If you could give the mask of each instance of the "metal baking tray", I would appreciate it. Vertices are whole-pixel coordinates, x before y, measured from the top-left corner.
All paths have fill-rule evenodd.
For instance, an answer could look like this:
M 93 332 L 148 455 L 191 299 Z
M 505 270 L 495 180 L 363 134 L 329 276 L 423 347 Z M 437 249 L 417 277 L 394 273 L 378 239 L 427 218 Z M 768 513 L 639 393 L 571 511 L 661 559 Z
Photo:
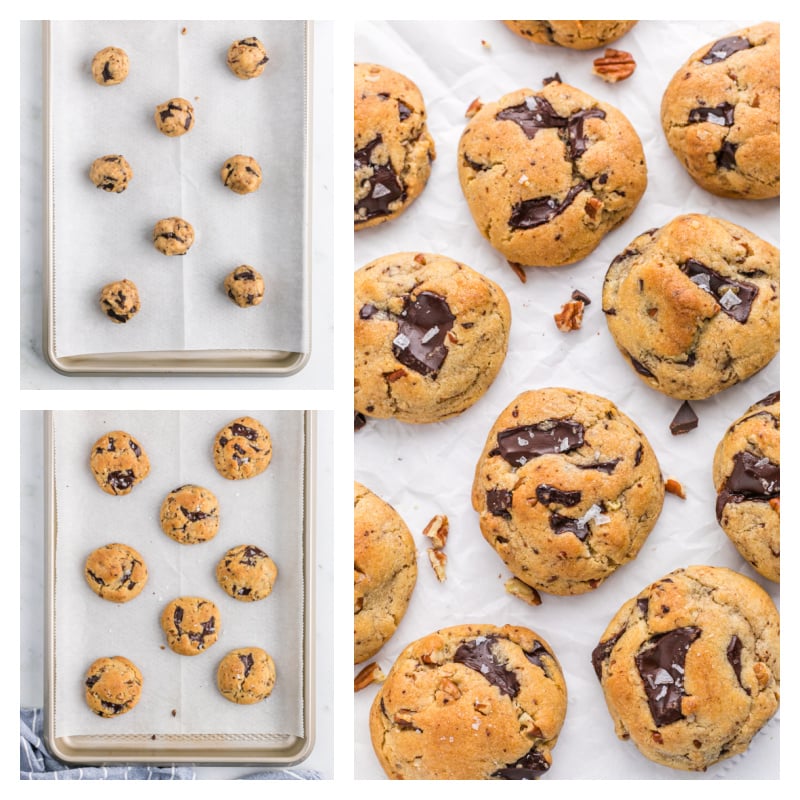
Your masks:
M 303 651 L 302 708 L 303 736 L 268 734 L 161 734 L 157 736 L 119 732 L 102 735 L 56 736 L 56 622 L 58 611 L 55 600 L 56 554 L 58 543 L 58 509 L 56 500 L 55 459 L 56 445 L 53 412 L 44 413 L 46 562 L 44 736 L 51 754 L 65 763 L 102 765 L 142 763 L 160 765 L 191 763 L 199 765 L 262 765 L 275 767 L 296 765 L 308 757 L 314 745 L 315 731 L 315 598 L 314 565 L 316 430 L 316 412 L 303 411 L 304 451 L 303 456 Z
M 55 192 L 53 140 L 56 121 L 52 112 L 53 88 L 52 28 L 50 21 L 43 21 L 43 60 L 44 226 L 43 249 L 43 354 L 48 364 L 61 374 L 81 376 L 212 375 L 246 375 L 289 376 L 301 370 L 310 359 L 311 327 L 311 234 L 311 117 L 310 112 L 313 41 L 313 21 L 303 21 L 304 51 L 304 71 L 299 83 L 304 93 L 303 162 L 297 169 L 302 169 L 303 202 L 301 255 L 298 267 L 302 272 L 305 289 L 305 300 L 302 307 L 304 333 L 307 349 L 303 352 L 274 349 L 234 349 L 160 350 L 131 352 L 87 353 L 76 355 L 59 355 L 56 348 L 57 322 L 55 299 L 55 274 L 57 250 L 55 231 Z

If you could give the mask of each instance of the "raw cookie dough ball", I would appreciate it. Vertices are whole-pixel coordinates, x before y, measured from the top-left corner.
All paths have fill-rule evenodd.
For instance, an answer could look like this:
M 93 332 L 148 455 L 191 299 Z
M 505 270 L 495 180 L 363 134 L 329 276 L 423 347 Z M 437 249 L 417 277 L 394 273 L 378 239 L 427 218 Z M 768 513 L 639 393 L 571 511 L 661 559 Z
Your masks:
M 184 98 L 174 98 L 157 106 L 154 116 L 155 123 L 159 131 L 165 135 L 171 137 L 181 136 L 190 131 L 194 124 L 194 110 L 192 104 Z
M 775 392 L 753 405 L 727 429 L 716 449 L 713 464 L 713 481 L 717 492 L 716 513 L 718 522 L 740 553 L 758 573 L 776 583 L 780 583 L 780 392 Z
M 277 567 L 268 554 L 255 545 L 247 544 L 229 549 L 218 563 L 216 569 L 216 579 L 222 589 L 232 598 L 245 602 L 252 602 L 264 599 L 271 594 L 278 574 Z
M 643 755 L 659 764 L 678 769 L 701 771 L 721 760 L 745 752 L 752 738 L 778 710 L 780 691 L 780 620 L 774 602 L 757 583 L 731 570 L 712 566 L 692 566 L 671 572 L 625 603 L 613 618 L 590 656 L 619 739 L 631 740 Z
M 219 663 L 217 671 L 217 685 L 220 692 L 227 700 L 240 704 L 252 704 L 265 700 L 272 692 L 276 678 L 274 661 L 266 651 L 257 647 L 232 649 Z
M 94 443 L 90 456 L 90 468 L 100 488 L 108 494 L 123 495 L 130 493 L 134 486 L 142 481 L 149 473 L 150 467 L 149 460 L 140 443 L 127 432 L 117 430 L 107 433 Z
M 194 230 L 191 224 L 178 217 L 170 217 L 158 221 L 154 227 L 153 234 L 153 241 L 155 248 L 165 255 L 170 256 L 176 256 L 185 255 L 191 247 L 194 241 Z
M 780 31 L 778 23 L 764 23 L 738 31 L 700 47 L 675 74 L 661 99 L 661 121 L 669 146 L 696 183 L 715 195 L 734 198 L 759 199 L 777 197 L 780 193 Z
M 84 682 L 86 703 L 93 712 L 101 717 L 108 718 L 122 715 L 133 709 L 139 701 L 141 694 L 143 679 L 140 671 L 134 663 L 122 656 L 98 658 L 88 669 Z
M 529 628 L 508 625 L 472 624 L 441 629 L 410 644 L 398 657 L 377 694 L 370 710 L 369 727 L 373 748 L 384 771 L 391 779 L 508 780 L 534 780 L 548 771 L 567 709 L 567 687 L 559 664 L 548 643 Z
M 161 627 L 165 634 L 168 646 L 179 655 L 192 656 L 202 653 L 216 642 L 221 628 L 220 611 L 213 602 L 199 597 L 178 597 L 169 603 L 164 609 L 161 616 Z
M 262 169 L 255 159 L 249 156 L 238 154 L 228 159 L 220 170 L 220 174 L 223 184 L 237 194 L 246 194 L 254 192 L 260 187 L 262 180 Z
M 540 44 L 561 46 L 572 49 L 585 50 L 597 48 L 621 38 L 626 33 L 636 24 L 635 20 L 503 20 L 507 27 L 517 34 Z
M 248 37 L 232 43 L 227 53 L 227 64 L 235 76 L 241 79 L 251 79 L 261 75 L 269 59 L 263 44 L 257 37 Z
M 177 488 L 168 494 L 162 504 L 160 512 L 160 524 L 165 535 L 182 544 L 191 544 L 204 542 L 211 539 L 217 534 L 219 526 L 219 505 L 216 496 L 208 489 L 192 484 L 188 484 Z
M 97 187 L 107 192 L 120 193 L 126 189 L 133 176 L 133 171 L 126 159 L 121 155 L 106 155 L 97 159 L 93 162 L 89 172 L 90 179 Z
M 110 283 L 103 287 L 100 294 L 100 306 L 104 313 L 114 322 L 118 324 L 127 323 L 140 309 L 140 301 L 137 286 L 131 281 L 123 278 L 123 280 Z
M 261 474 L 269 465 L 272 455 L 271 439 L 268 430 L 256 419 L 249 417 L 242 417 L 233 421 L 220 430 L 214 440 L 213 449 L 213 458 L 216 469 L 223 477 L 229 480 L 248 479 Z
M 423 190 L 428 180 L 435 155 L 434 142 L 427 128 L 425 104 L 419 88 L 405 76 L 380 65 L 365 63 L 354 66 L 354 225 L 356 230 L 380 224 L 400 215 Z
M 95 54 L 91 67 L 93 78 L 99 85 L 106 86 L 116 85 L 125 80 L 129 71 L 129 57 L 123 49 L 115 47 L 106 47 Z
M 255 306 L 262 302 L 265 292 L 265 287 L 262 275 L 249 265 L 241 265 L 233 270 L 225 279 L 224 286 L 228 297 L 238 306 L 242 307 Z
M 96 549 L 89 554 L 85 563 L 84 576 L 89 587 L 101 598 L 117 603 L 125 603 L 139 595 L 147 582 L 148 570 L 141 555 L 133 548 L 126 544 L 112 543 Z

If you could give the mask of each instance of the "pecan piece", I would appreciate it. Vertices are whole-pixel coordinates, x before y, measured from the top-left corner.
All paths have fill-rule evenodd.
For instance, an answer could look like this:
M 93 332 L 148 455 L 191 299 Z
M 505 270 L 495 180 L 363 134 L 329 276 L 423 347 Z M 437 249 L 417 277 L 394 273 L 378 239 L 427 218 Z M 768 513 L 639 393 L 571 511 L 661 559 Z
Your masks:
M 466 118 L 472 118 L 482 107 L 482 103 L 479 97 L 476 97 L 471 103 L 466 112 L 465 115 Z
M 371 662 L 364 667 L 356 676 L 354 680 L 354 691 L 359 691 L 365 688 L 372 683 L 381 682 L 385 679 L 385 675 L 377 663 L 378 662 Z
M 531 605 L 536 606 L 541 604 L 541 597 L 536 589 L 529 586 L 517 578 L 512 578 L 503 585 L 507 592 L 512 595 L 521 599 Z
M 636 63 L 631 53 L 611 48 L 606 48 L 604 56 L 598 58 L 593 61 L 593 74 L 598 76 L 603 80 L 610 83 L 615 83 L 628 78 L 632 75 L 636 67 Z
M 524 269 L 521 264 L 512 261 L 508 261 L 509 266 L 510 266 L 522 283 L 526 283 L 527 279 L 527 275 Z
M 780 514 L 780 497 L 774 497 L 769 500 L 769 504 L 771 508 Z
M 554 315 L 555 322 L 558 329 L 563 332 L 567 332 L 580 329 L 582 322 L 584 304 L 580 299 L 563 304 L 560 312 Z
M 446 579 L 446 573 L 447 555 L 441 550 L 437 550 L 429 547 L 427 550 L 429 560 L 436 576 L 440 583 Z
M 673 478 L 668 478 L 665 483 L 665 491 L 678 496 L 682 499 L 686 499 L 686 495 L 681 483 Z
M 449 525 L 447 515 L 435 515 L 427 525 L 423 531 L 423 535 L 431 539 L 432 546 L 436 550 L 440 550 L 444 548 L 449 532 Z

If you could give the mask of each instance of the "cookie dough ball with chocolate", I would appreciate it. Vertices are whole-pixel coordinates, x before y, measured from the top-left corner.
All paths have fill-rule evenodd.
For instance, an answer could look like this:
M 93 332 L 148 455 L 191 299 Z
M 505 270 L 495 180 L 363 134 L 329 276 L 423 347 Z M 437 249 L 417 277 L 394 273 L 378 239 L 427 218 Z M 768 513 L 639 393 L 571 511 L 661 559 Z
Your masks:
M 146 478 L 150 470 L 150 466 L 148 457 L 138 440 L 125 431 L 115 430 L 99 438 L 92 447 L 89 462 L 90 468 L 99 486 L 104 492 L 114 495 L 128 495 L 136 485 Z
M 187 99 L 177 97 L 156 106 L 154 118 L 157 129 L 167 137 L 179 137 L 189 132 L 194 125 L 194 107 Z
M 191 247 L 194 241 L 194 230 L 192 225 L 184 219 L 177 217 L 170 217 L 159 220 L 154 227 L 152 237 L 155 248 L 164 255 L 171 256 L 185 255 Z
M 121 155 L 104 155 L 93 162 L 89 172 L 89 176 L 94 185 L 107 192 L 120 193 L 126 189 L 133 176 L 133 172 L 127 160 Z
M 591 655 L 618 738 L 632 741 L 643 755 L 659 764 L 683 770 L 702 771 L 713 764 L 746 751 L 752 738 L 778 710 L 780 691 L 780 621 L 774 602 L 757 583 L 731 570 L 712 566 L 692 566 L 671 572 L 625 603 L 612 619 Z
M 89 587 L 101 598 L 117 603 L 126 603 L 140 594 L 148 579 L 148 571 L 144 560 L 137 550 L 128 545 L 119 543 L 111 543 L 96 549 L 90 553 L 86 560 L 84 568 L 84 576 Z
M 241 265 L 236 268 L 225 278 L 224 285 L 227 296 L 238 306 L 244 308 L 259 305 L 265 297 L 265 286 L 263 276 L 250 265 Z
M 262 171 L 260 165 L 253 157 L 239 154 L 233 156 L 226 161 L 220 171 L 222 183 L 232 191 L 238 194 L 247 194 L 257 191 L 262 181 Z
M 217 666 L 217 686 L 221 694 L 229 701 L 240 704 L 253 704 L 263 701 L 272 693 L 276 679 L 276 672 L 274 662 L 271 656 L 260 647 L 245 647 L 229 651 Z
M 129 58 L 125 50 L 117 47 L 109 46 L 97 52 L 93 58 L 91 68 L 94 80 L 101 86 L 110 86 L 119 84 L 125 80 L 129 72 Z
M 133 282 L 127 279 L 110 283 L 103 287 L 100 294 L 100 307 L 109 319 L 118 324 L 125 324 L 137 314 L 141 306 L 137 287 Z
M 173 599 L 163 610 L 161 616 L 161 626 L 166 638 L 167 645 L 178 655 L 193 656 L 204 652 L 217 641 L 221 628 L 221 621 L 219 609 L 212 601 L 199 597 L 184 596 Z
M 636 24 L 635 20 L 504 20 L 505 25 L 516 34 L 540 44 L 555 45 L 577 50 L 587 50 L 597 48 L 619 39 Z
M 232 42 L 227 55 L 227 64 L 233 74 L 238 78 L 245 80 L 260 76 L 269 60 L 263 43 L 257 37 L 249 37 Z
M 127 658 L 120 656 L 98 658 L 88 669 L 84 681 L 86 703 L 94 714 L 104 718 L 110 718 L 124 714 L 132 710 L 140 700 L 143 682 L 142 674 L 137 666 Z

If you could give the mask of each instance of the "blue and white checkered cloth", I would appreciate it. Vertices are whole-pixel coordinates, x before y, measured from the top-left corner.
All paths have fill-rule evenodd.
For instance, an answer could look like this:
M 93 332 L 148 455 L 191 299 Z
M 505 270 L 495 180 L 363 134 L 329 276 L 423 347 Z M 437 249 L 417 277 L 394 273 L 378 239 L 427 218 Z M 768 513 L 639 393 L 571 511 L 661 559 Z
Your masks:
M 43 730 L 43 714 L 41 709 L 31 708 L 20 708 L 20 780 L 103 780 L 107 779 L 136 780 L 195 780 L 195 773 L 192 766 L 153 767 L 142 765 L 126 765 L 103 767 L 84 766 L 80 767 L 68 766 L 53 757 L 49 752 L 42 738 Z M 242 776 L 242 779 L 257 780 L 320 780 L 321 776 L 313 770 L 289 768 L 281 768 L 262 771 Z

